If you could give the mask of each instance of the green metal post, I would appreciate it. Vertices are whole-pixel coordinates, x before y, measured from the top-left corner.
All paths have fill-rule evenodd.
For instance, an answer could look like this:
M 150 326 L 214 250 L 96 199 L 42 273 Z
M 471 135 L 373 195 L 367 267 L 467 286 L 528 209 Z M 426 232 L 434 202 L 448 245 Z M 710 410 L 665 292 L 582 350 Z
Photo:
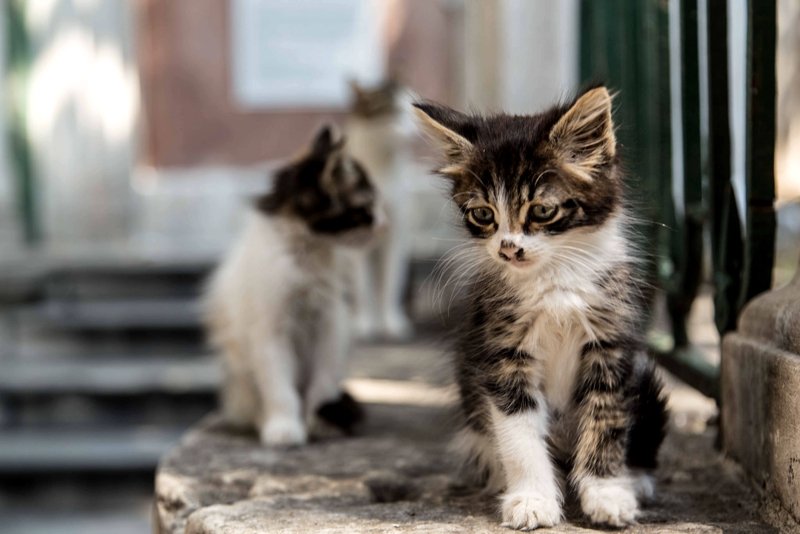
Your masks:
M 7 70 L 4 81 L 8 100 L 2 104 L 8 107 L 9 126 L 8 139 L 11 151 L 11 162 L 16 182 L 17 204 L 25 241 L 31 245 L 40 242 L 42 235 L 37 206 L 35 178 L 27 132 L 26 109 L 26 87 L 31 58 L 30 44 L 25 24 L 25 0 L 7 0 L 2 6 L 6 11 L 8 50 Z
M 743 281 L 739 304 L 740 308 L 756 295 L 769 289 L 771 284 L 775 250 L 774 171 L 776 78 L 775 64 L 776 42 L 776 0 L 748 0 L 747 47 L 746 130 L 746 153 L 745 176 L 747 196 L 746 211 L 746 233 Z
M 702 163 L 700 125 L 699 65 L 697 0 L 680 0 L 681 68 L 681 89 L 683 149 L 683 187 L 684 193 L 683 218 L 677 218 L 673 244 L 673 251 L 677 277 L 668 298 L 668 307 L 672 324 L 673 336 L 676 347 L 687 347 L 689 342 L 686 327 L 686 320 L 698 290 L 702 273 L 704 208 L 702 190 Z
M 709 146 L 708 172 L 710 185 L 711 239 L 715 294 L 715 321 L 720 335 L 735 329 L 741 280 L 743 246 L 740 221 L 731 176 L 731 142 L 729 121 L 728 42 L 727 15 L 728 11 L 727 0 L 707 0 L 708 78 Z

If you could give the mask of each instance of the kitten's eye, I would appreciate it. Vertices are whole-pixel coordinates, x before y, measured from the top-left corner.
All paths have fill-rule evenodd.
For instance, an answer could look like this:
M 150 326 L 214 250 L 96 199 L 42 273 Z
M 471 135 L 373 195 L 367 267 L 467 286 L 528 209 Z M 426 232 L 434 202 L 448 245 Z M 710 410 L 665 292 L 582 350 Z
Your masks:
M 488 225 L 494 223 L 494 213 L 490 208 L 486 207 L 478 207 L 470 210 L 470 214 L 472 218 L 477 224 L 484 225 Z
M 532 207 L 530 212 L 533 219 L 538 222 L 546 222 L 554 218 L 558 210 L 558 206 L 554 205 L 535 204 Z

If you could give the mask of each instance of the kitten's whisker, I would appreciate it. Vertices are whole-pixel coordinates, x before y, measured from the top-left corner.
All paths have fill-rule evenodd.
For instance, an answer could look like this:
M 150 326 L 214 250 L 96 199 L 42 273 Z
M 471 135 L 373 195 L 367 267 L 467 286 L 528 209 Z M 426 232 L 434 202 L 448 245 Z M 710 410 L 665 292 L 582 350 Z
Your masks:
M 431 275 L 435 277 L 433 303 L 434 307 L 439 307 L 446 291 L 451 284 L 455 285 L 457 279 L 466 276 L 464 266 L 468 267 L 478 262 L 479 258 L 474 256 L 478 249 L 475 242 L 468 241 L 456 245 L 450 249 L 443 255 L 442 259 L 438 262 Z M 460 261 L 461 271 L 450 268 Z

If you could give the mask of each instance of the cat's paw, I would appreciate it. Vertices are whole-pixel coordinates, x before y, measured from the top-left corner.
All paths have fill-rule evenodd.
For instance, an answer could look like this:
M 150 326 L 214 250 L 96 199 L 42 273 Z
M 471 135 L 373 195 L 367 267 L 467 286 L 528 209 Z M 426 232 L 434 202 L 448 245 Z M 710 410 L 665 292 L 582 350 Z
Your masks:
M 531 530 L 541 527 L 550 527 L 560 523 L 562 516 L 561 503 L 555 498 L 546 496 L 538 492 L 532 491 L 525 492 L 514 492 L 504 495 L 502 499 L 502 526 L 519 530 Z
M 272 417 L 263 424 L 260 430 L 260 439 L 263 444 L 273 447 L 285 447 L 305 444 L 307 440 L 307 432 L 305 426 L 301 420 L 290 417 Z
M 342 391 L 337 398 L 321 404 L 317 410 L 314 419 L 318 418 L 331 425 L 340 429 L 346 434 L 352 434 L 354 427 L 364 420 L 365 413 L 363 408 L 349 393 Z
M 580 499 L 581 507 L 592 523 L 617 527 L 622 527 L 635 523 L 639 511 L 635 488 L 631 480 L 625 477 L 609 478 L 610 479 L 592 478 L 586 479 L 581 482 Z

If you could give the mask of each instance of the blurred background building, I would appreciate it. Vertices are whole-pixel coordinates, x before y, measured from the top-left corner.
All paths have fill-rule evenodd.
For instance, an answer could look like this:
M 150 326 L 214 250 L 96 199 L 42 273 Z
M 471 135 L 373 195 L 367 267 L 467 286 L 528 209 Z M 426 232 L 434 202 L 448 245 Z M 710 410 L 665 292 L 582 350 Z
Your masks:
M 235 233 L 247 198 L 268 186 L 268 171 L 303 145 L 322 121 L 345 122 L 348 78 L 374 84 L 392 72 L 415 94 L 460 108 L 531 113 L 568 96 L 589 79 L 581 65 L 581 20 L 587 2 L 534 0 L 5 0 L 0 11 L 0 284 L 0 524 L 28 532 L 98 532 L 138 532 L 146 528 L 150 480 L 156 460 L 190 423 L 213 407 L 217 371 L 197 329 L 195 300 L 201 279 Z M 777 190 L 780 250 L 775 281 L 786 281 L 796 265 L 800 214 L 800 0 L 779 0 L 778 67 Z M 408 171 L 412 203 L 419 210 L 411 224 L 413 248 L 409 303 L 420 323 L 428 299 L 426 281 L 433 263 L 449 248 L 454 229 L 440 185 L 428 175 L 430 156 L 420 142 Z M 730 79 L 744 81 L 745 1 L 729 0 Z M 744 130 L 744 94 L 732 84 L 731 124 L 735 147 Z M 677 2 L 653 2 L 672 20 Z M 620 113 L 622 138 L 638 133 Z M 678 103 L 682 94 L 674 88 L 666 97 Z M 632 96 L 623 90 L 617 99 L 625 105 Z M 52 521 L 40 512 L 44 506 L 53 508 Z M 615 2 L 595 2 L 604 9 Z
M 61 249 L 103 242 L 161 251 L 175 247 L 215 251 L 228 235 L 238 207 L 230 192 L 262 187 L 263 169 L 296 151 L 316 125 L 325 120 L 341 121 L 347 105 L 347 78 L 373 84 L 389 73 L 397 73 L 408 87 L 421 96 L 458 106 L 533 111 L 574 91 L 577 80 L 576 2 L 570 1 L 551 6 L 544 2 L 380 1 L 291 2 L 205 0 L 76 2 L 43 0 L 22 3 L 11 9 L 24 50 L 13 51 L 25 93 L 18 105 L 30 151 L 31 176 L 3 177 L 7 213 L 26 187 L 31 187 L 23 222 L 15 216 L 19 236 L 27 224 L 40 243 Z

